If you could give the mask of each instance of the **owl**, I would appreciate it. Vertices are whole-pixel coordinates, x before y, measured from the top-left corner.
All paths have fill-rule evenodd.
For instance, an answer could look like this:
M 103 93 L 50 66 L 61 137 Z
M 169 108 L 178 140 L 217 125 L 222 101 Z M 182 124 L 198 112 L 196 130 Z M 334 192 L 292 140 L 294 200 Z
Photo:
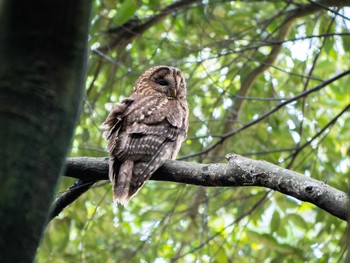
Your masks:
M 113 198 L 115 202 L 125 205 L 129 202 L 130 198 L 134 196 L 157 169 L 168 159 L 174 159 L 187 135 L 188 127 L 188 107 L 186 99 L 186 85 L 184 77 L 180 70 L 176 68 L 167 66 L 157 66 L 149 69 L 137 79 L 134 85 L 130 96 L 113 106 L 107 118 L 103 124 L 105 131 L 103 135 L 108 142 L 109 160 L 109 178 L 113 186 Z

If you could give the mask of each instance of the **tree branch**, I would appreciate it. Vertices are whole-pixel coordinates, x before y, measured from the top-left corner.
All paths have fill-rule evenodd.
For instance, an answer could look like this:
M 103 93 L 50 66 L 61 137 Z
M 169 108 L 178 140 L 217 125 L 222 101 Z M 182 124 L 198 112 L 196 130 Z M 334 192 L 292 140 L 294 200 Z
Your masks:
M 102 54 L 107 52 L 116 48 L 121 50 L 136 37 L 142 34 L 154 25 L 160 22 L 170 14 L 179 10 L 184 9 L 200 1 L 196 0 L 181 0 L 176 2 L 169 5 L 163 9 L 156 15 L 152 16 L 145 20 L 140 20 L 136 18 L 131 19 L 122 25 L 116 28 L 112 28 L 107 31 L 107 34 L 114 35 L 113 40 L 108 43 L 108 44 L 93 51 L 98 54 Z
M 350 4 L 350 0 L 336 2 L 328 0 L 322 0 L 318 1 L 310 1 L 311 3 L 301 5 L 297 8 L 291 10 L 287 12 L 282 12 L 281 15 L 286 16 L 285 17 L 275 36 L 270 40 L 270 36 L 263 42 L 268 42 L 272 41 L 276 43 L 272 47 L 270 52 L 263 61 L 259 61 L 259 66 L 256 67 L 247 74 L 241 78 L 241 85 L 236 94 L 241 97 L 246 97 L 258 77 L 275 63 L 276 60 L 282 49 L 282 44 L 286 39 L 295 21 L 300 18 L 310 15 L 319 11 L 332 10 L 328 7 L 338 7 L 340 8 Z M 230 110 L 227 110 L 225 118 L 231 120 L 225 123 L 222 132 L 224 134 L 229 134 L 237 120 L 238 119 L 243 106 L 244 100 L 237 99 Z M 214 156 L 218 155 L 227 148 L 227 137 L 224 137 L 219 144 L 217 144 L 212 148 L 216 148 L 213 153 Z M 217 145 L 222 146 L 217 148 Z
M 349 198 L 346 193 L 336 189 L 322 182 L 264 161 L 253 160 L 236 154 L 229 154 L 226 158 L 230 161 L 225 164 L 221 163 L 215 164 L 202 164 L 179 161 L 174 161 L 168 160 L 151 178 L 151 180 L 163 181 L 167 181 L 212 187 L 226 187 L 253 186 L 266 187 L 284 194 L 292 196 L 302 201 L 308 202 L 313 204 L 333 215 L 343 220 L 347 220 Z M 79 179 L 85 182 L 104 180 L 108 180 L 108 158 L 78 157 L 76 158 L 68 158 L 65 176 Z
M 95 181 L 90 181 L 86 182 L 82 180 L 78 179 L 72 186 L 60 195 L 59 196 L 55 201 L 51 208 L 50 217 L 49 215 L 49 220 L 51 220 L 60 214 L 63 210 L 65 208 L 76 200 L 83 194 L 91 188 L 95 183 Z

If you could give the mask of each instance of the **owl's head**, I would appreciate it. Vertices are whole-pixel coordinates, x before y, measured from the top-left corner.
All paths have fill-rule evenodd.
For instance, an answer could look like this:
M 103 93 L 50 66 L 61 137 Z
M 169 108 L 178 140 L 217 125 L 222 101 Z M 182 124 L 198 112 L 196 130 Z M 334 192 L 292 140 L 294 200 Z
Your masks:
M 156 93 L 165 95 L 171 99 L 182 99 L 186 97 L 186 84 L 185 79 L 182 73 L 179 69 L 173 67 L 167 66 L 157 66 L 149 69 L 143 74 L 139 78 L 136 82 L 134 86 L 133 91 L 139 94 L 143 94 L 148 95 Z

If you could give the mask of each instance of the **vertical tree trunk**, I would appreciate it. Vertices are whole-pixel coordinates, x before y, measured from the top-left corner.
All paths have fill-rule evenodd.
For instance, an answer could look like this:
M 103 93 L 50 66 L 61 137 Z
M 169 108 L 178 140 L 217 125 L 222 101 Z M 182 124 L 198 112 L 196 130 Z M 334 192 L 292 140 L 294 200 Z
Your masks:
M 32 262 L 45 225 L 57 181 L 64 163 L 64 158 L 68 150 L 81 101 L 85 75 L 87 40 L 91 7 L 91 0 L 67 0 L 47 1 L 3 0 L 0 4 L 0 252 L 0 262 Z

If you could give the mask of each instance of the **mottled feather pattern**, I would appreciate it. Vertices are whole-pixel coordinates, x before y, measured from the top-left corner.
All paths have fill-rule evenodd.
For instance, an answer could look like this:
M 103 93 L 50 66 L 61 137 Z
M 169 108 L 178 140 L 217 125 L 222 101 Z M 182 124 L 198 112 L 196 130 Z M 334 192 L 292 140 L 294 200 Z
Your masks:
M 164 66 L 157 66 L 146 71 L 136 82 L 130 97 L 114 105 L 109 115 L 104 123 L 105 132 L 104 137 L 108 142 L 108 148 L 110 156 L 110 164 L 109 177 L 113 184 L 114 200 L 122 204 L 126 205 L 131 197 L 135 195 L 143 185 L 158 168 L 163 164 L 165 160 L 175 158 L 187 134 L 188 124 L 188 108 L 186 100 L 186 86 L 184 78 L 180 70 L 172 67 Z

